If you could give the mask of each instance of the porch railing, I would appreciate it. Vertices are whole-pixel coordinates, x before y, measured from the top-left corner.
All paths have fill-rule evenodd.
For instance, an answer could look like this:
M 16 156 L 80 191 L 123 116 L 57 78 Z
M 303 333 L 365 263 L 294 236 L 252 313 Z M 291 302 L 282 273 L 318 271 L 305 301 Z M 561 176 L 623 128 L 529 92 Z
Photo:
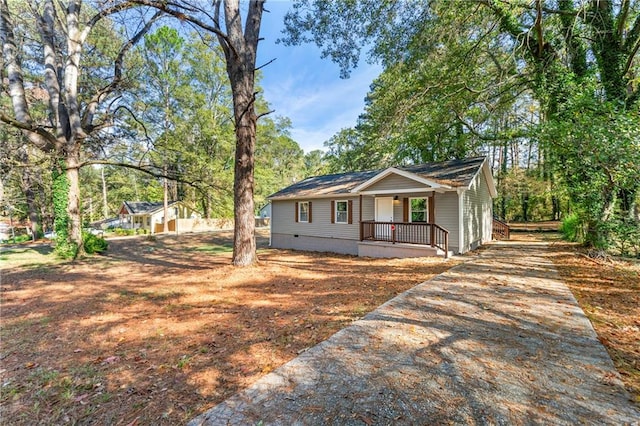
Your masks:
M 508 224 L 496 218 L 493 219 L 492 235 L 492 239 L 505 239 L 510 240 L 510 228 Z
M 361 229 L 360 236 L 360 240 L 381 241 L 396 243 L 402 243 L 426 245 L 444 250 L 445 258 L 448 258 L 448 242 L 449 232 L 445 229 L 435 224 L 426 223 L 362 221 L 360 225 Z

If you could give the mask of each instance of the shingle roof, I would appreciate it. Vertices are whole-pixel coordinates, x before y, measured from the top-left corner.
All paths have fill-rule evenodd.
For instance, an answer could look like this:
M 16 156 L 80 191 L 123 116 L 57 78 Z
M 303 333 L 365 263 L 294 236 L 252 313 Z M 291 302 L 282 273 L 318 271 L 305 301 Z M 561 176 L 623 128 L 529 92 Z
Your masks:
M 330 195 L 347 194 L 353 189 L 387 169 L 376 170 L 317 176 L 308 178 L 287 187 L 273 194 L 267 198 L 290 198 L 313 197 Z M 486 157 L 475 157 L 466 159 L 424 164 L 405 167 L 396 167 L 396 168 L 436 182 L 445 185 L 453 187 L 464 187 L 469 185 L 478 172 Z
M 124 204 L 128 210 L 132 214 L 148 214 L 158 210 L 163 207 L 164 203 L 162 202 L 135 202 L 125 201 Z M 170 205 L 176 202 L 169 202 L 169 206 Z

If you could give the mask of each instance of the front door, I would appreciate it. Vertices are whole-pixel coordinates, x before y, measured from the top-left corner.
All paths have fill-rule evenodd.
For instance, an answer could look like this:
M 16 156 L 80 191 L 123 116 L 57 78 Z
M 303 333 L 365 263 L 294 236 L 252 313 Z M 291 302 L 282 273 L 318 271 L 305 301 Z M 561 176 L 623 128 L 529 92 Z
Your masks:
M 394 222 L 393 209 L 393 197 L 375 197 L 375 221 L 380 222 Z

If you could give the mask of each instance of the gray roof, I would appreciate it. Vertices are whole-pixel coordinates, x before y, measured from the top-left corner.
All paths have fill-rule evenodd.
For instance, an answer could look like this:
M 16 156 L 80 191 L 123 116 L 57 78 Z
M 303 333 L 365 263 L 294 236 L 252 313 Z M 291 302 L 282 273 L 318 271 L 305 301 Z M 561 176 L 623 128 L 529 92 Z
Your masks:
M 353 189 L 387 169 L 375 170 L 318 176 L 308 178 L 296 183 L 273 194 L 267 198 L 287 198 L 314 197 L 330 195 L 348 194 Z M 487 157 L 475 157 L 459 160 L 455 160 L 394 168 L 412 173 L 420 177 L 434 181 L 440 184 L 452 187 L 467 187 L 479 171 Z
M 131 214 L 138 215 L 149 214 L 154 212 L 164 207 L 164 202 L 160 201 L 161 202 L 136 202 L 124 201 L 123 203 L 127 209 Z M 170 201 L 169 205 L 175 204 L 175 201 Z

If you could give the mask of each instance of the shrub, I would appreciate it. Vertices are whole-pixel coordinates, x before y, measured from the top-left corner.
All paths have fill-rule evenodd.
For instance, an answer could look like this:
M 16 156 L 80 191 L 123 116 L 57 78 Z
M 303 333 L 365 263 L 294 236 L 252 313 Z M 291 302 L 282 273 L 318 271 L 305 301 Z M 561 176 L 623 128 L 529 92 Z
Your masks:
M 87 254 L 102 253 L 107 250 L 108 246 L 108 242 L 102 237 L 89 233 L 83 233 L 84 249 Z
M 560 229 L 563 239 L 568 241 L 575 242 L 581 241 L 583 234 L 583 225 L 580 219 L 577 214 L 573 213 L 565 217 L 562 222 Z
M 633 220 L 628 218 L 623 220 L 613 221 L 612 226 L 613 236 L 616 248 L 617 248 L 622 256 L 629 256 L 634 255 L 638 258 L 640 251 L 640 221 Z
M 114 231 L 115 234 L 119 236 L 128 236 L 133 235 L 135 234 L 135 230 L 133 229 L 115 228 Z
M 31 240 L 31 237 L 27 235 L 19 235 L 17 236 L 8 238 L 7 240 L 3 240 L 2 243 L 12 244 L 25 242 Z

